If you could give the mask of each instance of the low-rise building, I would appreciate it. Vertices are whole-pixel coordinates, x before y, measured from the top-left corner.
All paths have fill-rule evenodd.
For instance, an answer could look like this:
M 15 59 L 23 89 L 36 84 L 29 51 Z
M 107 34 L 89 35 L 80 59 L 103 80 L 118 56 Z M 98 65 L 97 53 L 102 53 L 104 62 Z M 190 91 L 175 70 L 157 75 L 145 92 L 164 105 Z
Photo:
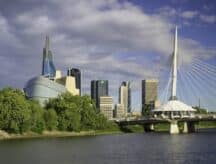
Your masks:
M 116 104 L 115 106 L 114 113 L 114 117 L 117 118 L 121 118 L 125 117 L 125 113 L 124 106 L 121 104 Z
M 104 97 L 100 97 L 100 105 L 99 103 L 100 111 L 103 115 L 104 113 L 104 116 L 108 119 L 112 119 L 113 117 L 113 98 L 109 96 L 102 96 Z

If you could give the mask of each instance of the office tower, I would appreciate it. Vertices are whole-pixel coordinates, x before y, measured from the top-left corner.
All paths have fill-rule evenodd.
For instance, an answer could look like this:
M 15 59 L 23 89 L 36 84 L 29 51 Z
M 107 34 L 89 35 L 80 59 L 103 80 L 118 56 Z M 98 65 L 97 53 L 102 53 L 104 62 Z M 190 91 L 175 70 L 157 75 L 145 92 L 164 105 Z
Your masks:
M 75 68 L 69 68 L 67 72 L 67 76 L 71 76 L 75 78 L 76 89 L 79 89 L 79 93 L 80 91 L 79 95 L 81 95 L 81 73 L 79 69 Z
M 113 98 L 108 96 L 102 96 L 101 95 L 100 100 L 99 106 L 100 112 L 101 113 L 108 119 L 112 119 L 113 117 Z
M 92 80 L 91 83 L 91 99 L 95 100 L 96 102 L 96 80 Z
M 122 104 L 124 109 L 125 113 L 126 114 L 131 112 L 131 93 L 130 82 L 125 82 L 126 81 L 122 82 L 122 83 L 119 89 L 119 104 Z
M 96 104 L 96 107 L 99 108 L 100 97 L 103 96 L 108 96 L 108 80 L 92 80 L 91 83 L 91 98 L 95 100 Z
M 125 117 L 125 112 L 124 108 L 122 104 L 116 104 L 115 106 L 114 113 L 114 117 L 117 118 L 121 118 Z
M 55 67 L 53 63 L 52 53 L 49 46 L 49 38 L 50 37 L 46 36 L 46 40 L 44 49 L 43 50 L 43 56 L 42 71 L 42 75 L 51 79 L 54 79 L 56 71 Z
M 145 79 L 147 80 L 142 80 L 142 110 L 145 114 L 146 111 L 148 114 L 149 110 L 150 110 L 154 109 L 156 100 L 157 100 L 157 96 L 158 80 L 156 79 Z

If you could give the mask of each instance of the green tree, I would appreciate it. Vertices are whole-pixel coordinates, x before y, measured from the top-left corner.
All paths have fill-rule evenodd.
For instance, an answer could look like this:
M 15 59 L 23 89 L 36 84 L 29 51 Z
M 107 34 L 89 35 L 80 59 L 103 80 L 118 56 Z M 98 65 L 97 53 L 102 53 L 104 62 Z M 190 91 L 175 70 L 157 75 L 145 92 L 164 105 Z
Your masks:
M 29 109 L 29 104 L 26 100 L 24 94 L 20 90 L 16 89 L 9 88 L 5 88 L 0 91 L 0 128 L 8 132 L 15 133 L 22 133 L 30 129 L 31 123 L 30 125 L 31 116 L 31 112 Z
M 58 129 L 60 130 L 79 131 L 81 126 L 80 122 L 81 118 L 81 113 L 80 115 L 81 107 L 81 100 L 80 96 L 74 96 L 69 93 L 65 93 L 53 99 L 50 99 L 46 107 L 47 108 L 53 108 L 56 112 L 58 116 Z
M 153 105 L 149 104 L 145 104 L 143 108 L 142 109 L 142 115 L 145 116 L 149 116 L 152 109 L 153 109 Z
M 74 96 L 69 93 L 64 93 L 56 98 L 50 99 L 46 105 L 46 109 L 47 109 L 51 108 L 55 110 L 58 118 L 58 129 L 61 130 L 78 131 L 80 130 L 103 129 L 108 127 L 108 122 L 106 118 L 101 114 L 97 113 L 94 101 L 93 102 L 89 96 Z
M 40 106 L 38 102 L 33 101 L 29 101 L 31 114 L 31 131 L 37 132 L 38 133 L 42 133 L 45 128 L 44 113 L 44 109 Z
M 47 109 L 49 110 L 45 110 L 44 117 L 46 125 L 47 130 L 53 130 L 57 129 L 58 123 L 58 117 L 55 110 L 53 109 Z
M 207 109 L 201 108 L 197 106 L 193 107 L 195 110 L 196 108 L 196 112 L 194 113 L 199 114 L 207 114 L 207 112 L 208 114 Z

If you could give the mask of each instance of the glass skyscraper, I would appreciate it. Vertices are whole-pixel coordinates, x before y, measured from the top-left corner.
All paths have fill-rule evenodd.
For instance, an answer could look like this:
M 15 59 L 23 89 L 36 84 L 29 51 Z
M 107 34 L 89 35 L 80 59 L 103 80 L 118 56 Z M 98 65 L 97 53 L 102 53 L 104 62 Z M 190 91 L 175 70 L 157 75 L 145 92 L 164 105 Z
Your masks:
M 104 96 L 108 96 L 108 80 L 95 80 L 91 81 L 91 98 L 95 100 L 96 104 L 96 107 L 99 108 L 100 101 L 100 97 Z
M 43 56 L 42 71 L 42 75 L 51 79 L 53 79 L 55 76 L 56 71 L 55 67 L 53 63 L 52 53 L 50 49 L 49 48 L 49 38 L 50 37 L 46 36 L 46 40 L 44 49 L 43 50 Z

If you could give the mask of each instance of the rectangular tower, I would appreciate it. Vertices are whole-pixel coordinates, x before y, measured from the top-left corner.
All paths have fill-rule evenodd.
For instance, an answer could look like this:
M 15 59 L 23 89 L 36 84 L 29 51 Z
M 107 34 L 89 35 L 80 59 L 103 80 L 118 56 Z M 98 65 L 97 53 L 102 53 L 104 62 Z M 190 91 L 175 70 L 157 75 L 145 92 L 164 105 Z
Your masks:
M 74 77 L 75 79 L 76 88 L 79 89 L 79 95 L 81 95 L 81 73 L 79 69 L 75 68 L 69 68 L 67 72 L 67 75 L 70 76 Z
M 142 111 L 144 115 L 144 113 L 148 114 L 149 111 L 153 109 L 154 109 L 156 100 L 157 100 L 158 88 L 158 80 L 156 79 L 145 79 L 147 80 L 142 80 Z
M 95 100 L 96 104 L 96 107 L 99 108 L 100 101 L 100 97 L 104 96 L 108 96 L 108 80 L 95 80 L 91 81 L 91 98 Z
M 131 111 L 131 93 L 130 82 L 125 82 L 126 81 L 122 82 L 122 83 L 119 89 L 119 104 L 122 104 L 124 109 L 125 114 L 130 113 Z

